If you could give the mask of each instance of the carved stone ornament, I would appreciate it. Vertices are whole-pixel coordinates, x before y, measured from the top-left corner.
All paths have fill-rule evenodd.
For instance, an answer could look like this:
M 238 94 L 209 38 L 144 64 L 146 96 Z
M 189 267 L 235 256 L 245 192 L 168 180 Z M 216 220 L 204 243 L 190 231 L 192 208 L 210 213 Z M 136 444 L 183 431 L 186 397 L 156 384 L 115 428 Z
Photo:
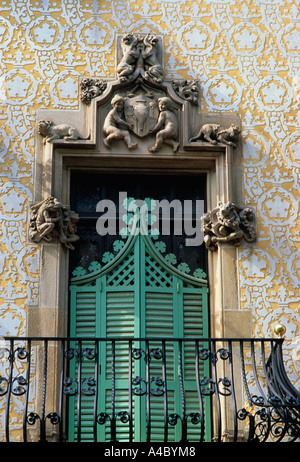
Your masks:
M 130 33 L 123 36 L 121 42 L 122 56 L 117 68 L 118 77 L 121 82 L 125 82 L 136 78 L 139 73 L 147 80 L 150 79 L 157 83 L 161 83 L 163 80 L 163 70 L 161 60 L 161 51 L 160 40 L 157 36 L 149 34 L 143 37 L 144 36 L 135 35 Z
M 79 237 L 76 233 L 77 229 L 76 224 L 78 222 L 79 218 L 78 214 L 70 210 L 68 206 L 61 204 L 55 197 L 49 197 L 44 200 L 30 205 L 31 209 L 29 231 L 29 236 L 32 241 L 39 244 L 42 241 L 49 242 L 56 238 L 60 241 L 62 245 L 68 249 L 74 250 L 72 243 L 78 241 Z
M 124 97 L 118 94 L 114 96 L 111 102 L 112 108 L 104 120 L 103 130 L 105 137 L 103 141 L 106 147 L 110 148 L 113 141 L 118 140 L 124 140 L 129 150 L 137 147 L 139 143 L 131 141 L 130 131 L 141 137 L 151 134 L 156 134 L 155 144 L 149 147 L 149 152 L 158 152 L 164 142 L 173 147 L 173 153 L 177 151 L 179 144 L 177 141 L 178 133 L 178 122 L 171 99 L 165 96 L 155 100 L 151 94 L 138 93 L 136 97 Z
M 140 137 L 146 137 L 154 128 L 159 116 L 159 108 L 154 93 L 147 90 L 142 87 L 137 91 L 128 93 L 124 101 L 124 112 L 126 120 L 129 124 L 134 134 Z
M 249 207 L 243 208 L 236 205 L 231 202 L 225 204 L 219 203 L 218 207 L 214 208 L 211 212 L 207 212 L 204 217 L 203 229 L 204 231 L 204 241 L 207 248 L 213 251 L 217 249 L 219 242 L 231 243 L 237 246 L 240 245 L 243 239 L 248 242 L 254 242 L 256 238 L 255 214 L 253 209 Z
M 172 86 L 175 92 L 183 99 L 189 102 L 193 105 L 198 106 L 199 93 L 197 81 L 193 80 L 175 80 L 173 81 L 172 82 Z
M 124 106 L 125 100 L 123 96 L 116 94 L 111 101 L 112 108 L 106 117 L 104 123 L 103 128 L 103 132 L 105 136 L 103 140 L 106 147 L 111 148 L 111 143 L 115 140 L 124 140 L 129 150 L 137 147 L 137 143 L 132 142 L 129 130 L 132 129 L 133 125 L 125 120 L 124 111 Z
M 157 123 L 151 132 L 156 134 L 156 140 L 155 145 L 149 148 L 149 152 L 158 152 L 163 143 L 168 144 L 172 146 L 174 152 L 178 151 L 179 144 L 176 140 L 178 135 L 178 123 L 173 107 L 171 99 L 167 97 L 163 98 L 158 99 L 159 117 Z
M 86 104 L 90 104 L 91 100 L 99 96 L 106 90 L 107 86 L 107 82 L 101 79 L 85 78 L 83 79 L 82 79 L 80 83 L 81 95 L 81 100 Z
M 86 140 L 90 138 L 90 136 L 84 137 L 80 135 L 77 129 L 68 124 L 61 124 L 55 125 L 52 121 L 48 120 L 40 120 L 38 123 L 38 133 L 44 138 L 43 143 L 52 142 L 55 140 L 73 141 L 76 140 Z

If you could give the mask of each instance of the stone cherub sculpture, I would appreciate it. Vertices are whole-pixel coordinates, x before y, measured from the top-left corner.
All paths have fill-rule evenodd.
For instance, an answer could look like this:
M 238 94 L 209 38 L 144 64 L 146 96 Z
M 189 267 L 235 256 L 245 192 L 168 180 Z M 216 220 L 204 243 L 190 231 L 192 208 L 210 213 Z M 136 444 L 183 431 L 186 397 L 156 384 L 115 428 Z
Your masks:
M 204 241 L 207 248 L 211 250 L 216 250 L 219 242 L 230 242 L 237 246 L 240 245 L 243 238 L 248 242 L 254 242 L 256 238 L 254 211 L 250 207 L 243 208 L 236 205 L 231 202 L 225 204 L 219 203 L 218 207 L 205 214 L 203 227 L 204 233 Z
M 111 142 L 117 140 L 124 140 L 129 150 L 136 148 L 138 144 L 132 142 L 130 134 L 127 129 L 131 129 L 133 127 L 124 119 L 124 98 L 120 95 L 117 94 L 112 98 L 111 103 L 113 107 L 108 114 L 105 119 L 103 127 L 103 131 L 106 136 L 103 140 L 106 147 L 111 148 Z
M 167 97 L 163 97 L 158 99 L 158 106 L 160 113 L 158 120 L 155 126 L 149 133 L 156 133 L 156 140 L 155 145 L 149 148 L 149 152 L 157 152 L 161 147 L 164 143 L 168 144 L 172 146 L 174 152 L 178 151 L 179 144 L 176 140 L 178 135 L 178 122 L 174 110 L 171 99 Z
M 31 205 L 31 211 L 29 231 L 29 235 L 32 241 L 38 243 L 43 240 L 47 242 L 51 242 L 56 235 L 60 242 L 68 249 L 74 250 L 72 243 L 80 239 L 76 234 L 77 229 L 76 224 L 79 219 L 78 215 L 74 212 L 70 210 L 68 206 L 64 206 L 54 197 L 50 196 L 44 200 Z
M 42 120 L 38 122 L 38 133 L 44 137 L 43 143 L 52 142 L 53 140 L 57 140 L 62 139 L 66 141 L 79 140 L 86 140 L 90 138 L 90 136 L 84 137 L 80 135 L 77 129 L 68 124 L 61 124 L 55 125 L 52 121 L 48 120 Z
M 221 125 L 215 124 L 204 124 L 201 128 L 198 134 L 194 137 L 190 138 L 189 142 L 201 140 L 205 140 L 212 144 L 223 143 L 231 146 L 236 147 L 236 143 L 235 143 L 237 136 L 241 133 L 240 128 L 231 124 L 230 128 L 224 129 Z

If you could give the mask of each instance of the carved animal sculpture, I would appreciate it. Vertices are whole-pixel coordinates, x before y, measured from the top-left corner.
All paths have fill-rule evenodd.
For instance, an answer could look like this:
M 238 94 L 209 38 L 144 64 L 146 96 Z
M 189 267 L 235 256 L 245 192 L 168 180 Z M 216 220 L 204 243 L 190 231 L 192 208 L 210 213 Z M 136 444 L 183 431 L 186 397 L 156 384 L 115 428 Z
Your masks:
M 82 137 L 79 133 L 77 129 L 73 127 L 68 124 L 63 124 L 55 125 L 52 121 L 48 120 L 41 120 L 38 124 L 38 133 L 44 137 L 43 143 L 45 144 L 54 140 L 55 139 L 64 139 L 65 141 L 74 140 L 86 140 L 90 138 L 90 135 L 86 137 Z
M 119 76 L 119 78 L 122 82 L 126 81 L 135 70 L 136 62 L 140 54 L 140 51 L 138 47 L 139 41 L 133 34 L 130 33 L 125 35 L 122 39 L 121 46 L 123 54 L 122 59 L 117 68 L 117 72 Z
M 151 36 L 148 34 L 144 39 L 143 43 L 145 47 L 142 53 L 142 55 L 144 62 L 145 70 L 146 68 L 145 77 L 146 79 L 151 78 L 157 83 L 161 83 L 163 79 L 163 69 L 157 57 L 158 38 L 155 36 Z
M 223 143 L 231 146 L 236 147 L 236 143 L 235 143 L 237 136 L 241 133 L 240 129 L 232 124 L 229 128 L 225 129 L 217 124 L 204 124 L 201 128 L 198 134 L 194 137 L 189 140 L 191 142 L 201 140 L 205 140 L 214 145 L 218 143 Z

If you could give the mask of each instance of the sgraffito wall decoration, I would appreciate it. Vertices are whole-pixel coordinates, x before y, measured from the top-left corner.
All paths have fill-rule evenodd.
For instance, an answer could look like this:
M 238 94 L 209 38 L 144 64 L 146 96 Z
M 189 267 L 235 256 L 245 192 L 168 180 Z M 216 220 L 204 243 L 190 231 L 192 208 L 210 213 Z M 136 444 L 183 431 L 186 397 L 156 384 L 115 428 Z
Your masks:
M 300 258 L 299 186 L 300 158 L 300 10 L 297 0 L 204 0 L 158 0 L 103 1 L 85 0 L 13 0 L 0 2 L 0 288 L 0 335 L 27 335 L 27 307 L 39 307 L 41 247 L 31 242 L 28 235 L 30 205 L 33 201 L 37 113 L 38 109 L 77 110 L 80 106 L 80 79 L 91 77 L 103 79 L 116 79 L 116 40 L 123 32 L 159 34 L 164 40 L 163 64 L 166 79 L 196 79 L 200 85 L 200 111 L 207 113 L 227 112 L 240 115 L 242 123 L 243 159 L 243 203 L 256 210 L 257 238 L 255 245 L 238 249 L 238 266 L 240 290 L 240 308 L 253 312 L 253 336 L 274 336 L 273 326 L 281 321 L 287 329 L 285 346 L 287 373 L 299 389 L 300 351 Z

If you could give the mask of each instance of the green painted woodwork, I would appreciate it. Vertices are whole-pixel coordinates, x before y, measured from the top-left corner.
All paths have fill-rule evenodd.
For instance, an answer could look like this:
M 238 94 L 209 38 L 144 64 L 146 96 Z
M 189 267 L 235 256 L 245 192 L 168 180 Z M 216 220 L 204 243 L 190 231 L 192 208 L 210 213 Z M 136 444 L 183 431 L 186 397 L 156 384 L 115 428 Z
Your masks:
M 181 414 L 180 386 L 178 377 L 179 359 L 178 343 L 174 345 L 173 338 L 190 337 L 208 337 L 207 282 L 203 279 L 188 275 L 172 265 L 164 258 L 148 235 L 137 234 L 129 237 L 123 246 L 118 246 L 119 252 L 102 267 L 92 264 L 91 272 L 86 274 L 76 270 L 70 286 L 71 314 L 71 337 L 117 338 L 115 360 L 116 398 L 115 413 L 128 410 L 129 366 L 128 341 L 121 342 L 123 337 L 148 338 L 162 337 L 171 340 L 166 342 L 168 401 L 168 414 L 174 413 Z M 100 347 L 99 355 L 101 368 L 99 369 L 100 389 L 96 411 L 111 414 L 111 368 L 112 346 L 103 342 Z M 195 374 L 195 361 L 194 342 L 190 347 L 185 345 L 183 350 L 184 366 L 184 381 L 187 413 L 199 411 Z M 163 396 L 151 396 L 151 441 L 164 441 Z M 134 441 L 146 441 L 146 396 L 135 396 L 133 404 L 134 425 Z M 88 420 L 88 414 L 92 415 L 94 396 L 81 396 L 81 403 L 83 410 L 81 424 L 83 441 L 93 440 L 93 422 Z M 78 397 L 70 398 L 70 440 L 76 439 L 77 427 L 76 405 Z M 132 360 L 133 377 L 146 377 L 145 360 Z M 129 425 L 117 419 L 117 441 L 128 441 L 128 433 Z M 82 361 L 81 378 L 95 376 L 94 361 Z M 97 425 L 99 442 L 109 438 L 109 420 L 103 425 Z M 180 424 L 173 426 L 168 425 L 169 441 L 179 441 Z M 152 360 L 151 365 L 151 377 L 162 377 L 161 361 Z M 188 437 L 191 441 L 199 439 L 199 424 L 189 430 Z M 75 378 L 77 371 L 74 360 L 70 370 L 70 376 Z M 210 422 L 208 403 L 205 412 L 207 430 Z M 150 348 L 161 347 L 161 342 L 153 339 Z M 146 349 L 142 342 L 135 341 L 133 347 Z M 202 370 L 202 375 L 209 376 L 209 371 Z

